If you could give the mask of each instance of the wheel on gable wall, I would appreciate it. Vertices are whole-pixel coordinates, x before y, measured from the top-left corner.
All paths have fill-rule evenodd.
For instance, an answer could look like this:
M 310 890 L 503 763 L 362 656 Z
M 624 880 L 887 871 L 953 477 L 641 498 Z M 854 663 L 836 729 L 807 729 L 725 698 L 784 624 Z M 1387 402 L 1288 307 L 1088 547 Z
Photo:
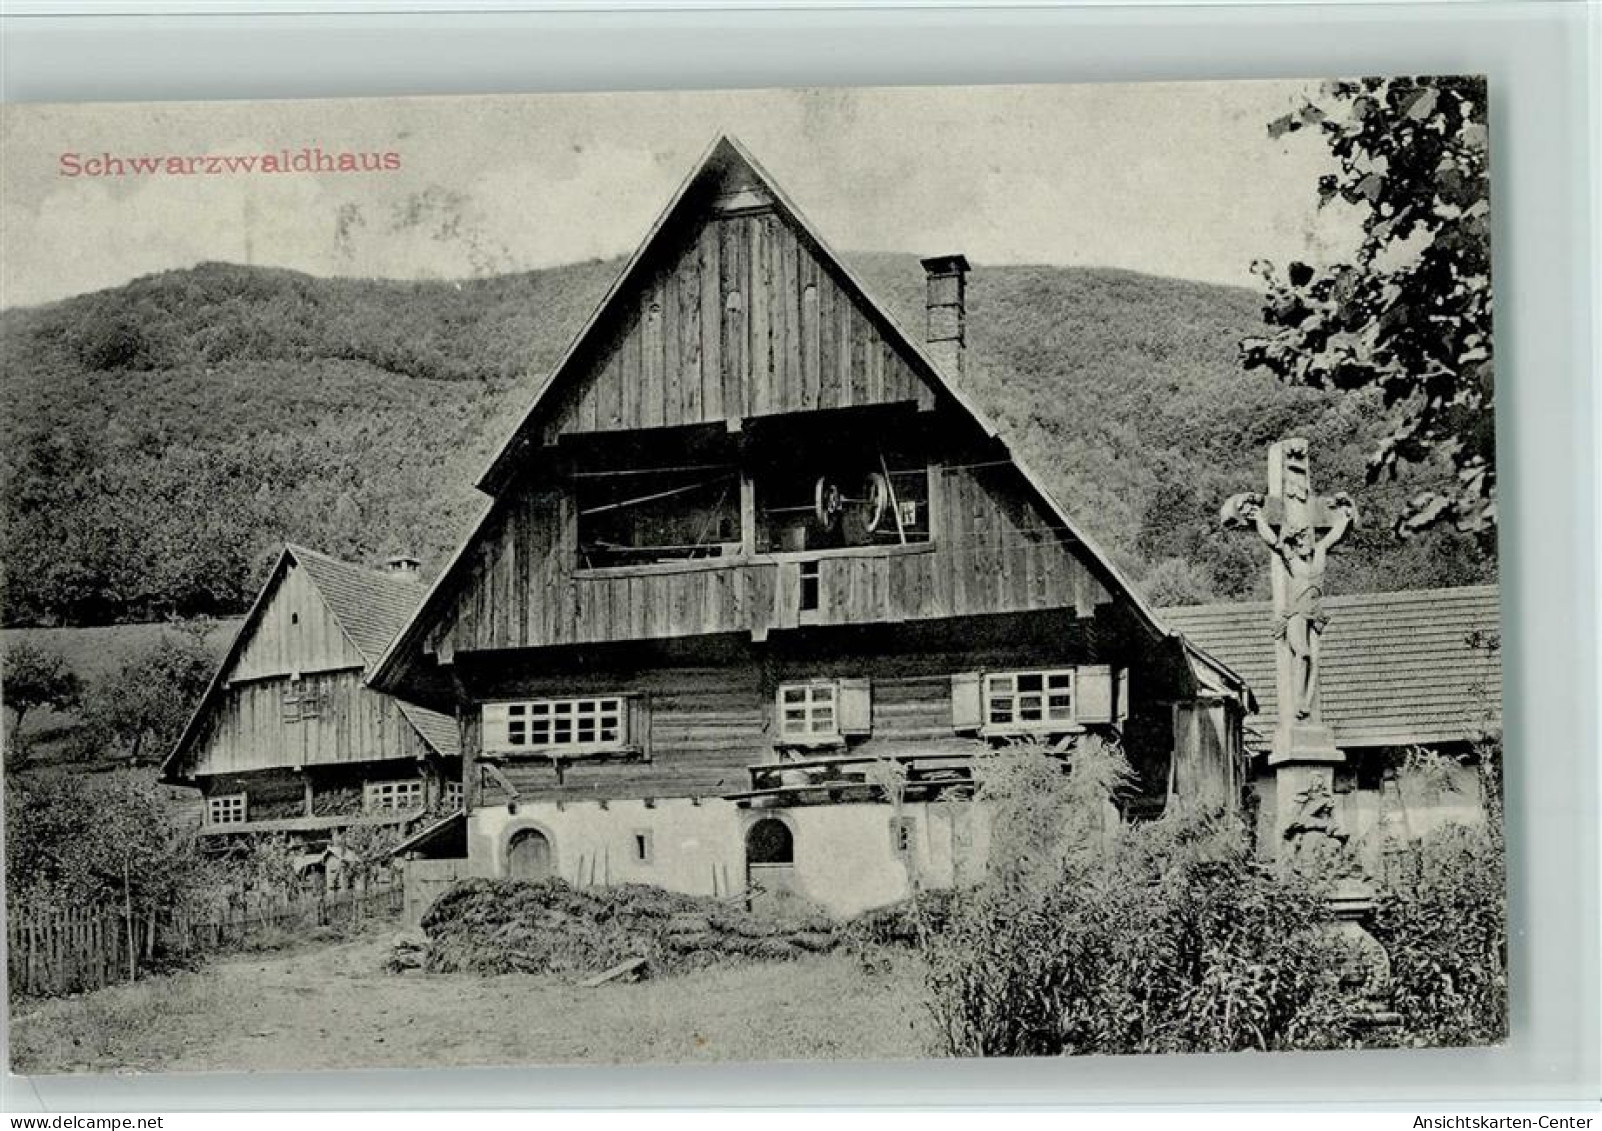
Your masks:
M 879 472 L 871 472 L 865 479 L 861 495 L 857 497 L 846 496 L 835 481 L 826 476 L 821 476 L 816 480 L 814 490 L 814 518 L 825 528 L 832 529 L 851 505 L 860 508 L 855 518 L 859 519 L 868 533 L 878 531 L 888 513 L 890 492 L 887 478 Z

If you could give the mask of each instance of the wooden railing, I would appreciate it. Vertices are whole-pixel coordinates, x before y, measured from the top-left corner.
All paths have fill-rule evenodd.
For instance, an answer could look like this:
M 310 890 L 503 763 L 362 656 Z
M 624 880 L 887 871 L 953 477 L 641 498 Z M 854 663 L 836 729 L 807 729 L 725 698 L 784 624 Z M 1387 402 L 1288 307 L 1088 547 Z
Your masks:
M 837 755 L 748 766 L 752 789 L 723 795 L 726 799 L 745 805 L 769 803 L 797 804 L 887 800 L 886 787 L 893 778 L 885 769 L 895 767 L 893 779 L 905 800 L 931 800 L 940 796 L 971 797 L 974 787 L 971 752 L 932 751 L 873 755 Z
M 361 891 L 324 892 L 313 896 L 258 896 L 221 901 L 212 906 L 157 915 L 130 913 L 114 908 L 74 908 L 8 915 L 6 928 L 9 983 L 14 994 L 49 995 L 89 991 L 138 978 L 159 963 L 241 946 L 270 931 L 292 931 L 397 917 L 404 907 L 404 892 L 400 883 L 388 883 Z

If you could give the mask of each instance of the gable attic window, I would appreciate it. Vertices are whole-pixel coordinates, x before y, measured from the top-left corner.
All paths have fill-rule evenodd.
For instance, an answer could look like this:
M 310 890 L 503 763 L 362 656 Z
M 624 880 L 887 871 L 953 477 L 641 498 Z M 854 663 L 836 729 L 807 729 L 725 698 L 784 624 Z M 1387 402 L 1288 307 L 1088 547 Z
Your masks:
M 846 736 L 865 734 L 870 731 L 870 685 L 867 679 L 839 679 L 835 680 L 813 680 L 784 683 L 778 689 L 776 703 L 778 741 L 780 745 L 842 745 Z
M 206 824 L 213 825 L 244 824 L 247 819 L 247 795 L 243 792 L 234 794 L 213 796 L 207 799 L 206 808 Z
M 580 754 L 622 752 L 639 743 L 631 734 L 630 699 L 622 696 L 551 699 L 485 704 L 483 710 L 483 742 L 485 751 L 501 753 L 559 753 Z
M 663 563 L 731 556 L 739 552 L 742 542 L 740 473 L 728 438 L 721 427 L 711 434 L 699 429 L 673 429 L 673 436 L 622 441 L 613 436 L 610 446 L 593 437 L 579 450 L 570 474 L 577 521 L 578 567 L 582 569 Z
M 422 808 L 424 804 L 424 782 L 420 779 L 406 779 L 389 782 L 372 782 L 364 784 L 364 809 L 369 812 L 401 811 Z

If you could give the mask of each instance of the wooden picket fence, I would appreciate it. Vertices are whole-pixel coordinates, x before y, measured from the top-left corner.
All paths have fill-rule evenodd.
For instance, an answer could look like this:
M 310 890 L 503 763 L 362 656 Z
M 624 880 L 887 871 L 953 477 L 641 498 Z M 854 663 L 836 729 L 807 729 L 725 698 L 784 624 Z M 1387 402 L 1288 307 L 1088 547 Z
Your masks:
M 245 945 L 271 932 L 293 932 L 398 917 L 404 908 L 405 893 L 400 883 L 388 883 L 357 891 L 322 892 L 315 895 L 272 895 L 222 901 L 209 907 L 154 916 L 132 915 L 113 907 L 54 910 L 6 917 L 7 961 L 11 992 L 29 995 L 52 995 L 89 991 L 140 977 L 161 960 L 183 959 Z

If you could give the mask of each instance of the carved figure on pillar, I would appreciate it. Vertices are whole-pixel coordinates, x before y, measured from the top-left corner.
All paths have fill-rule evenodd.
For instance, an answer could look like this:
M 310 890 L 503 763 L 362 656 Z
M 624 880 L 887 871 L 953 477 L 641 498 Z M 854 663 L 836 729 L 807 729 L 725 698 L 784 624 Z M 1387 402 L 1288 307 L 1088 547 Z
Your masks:
M 1280 559 L 1290 579 L 1284 608 L 1276 611 L 1274 637 L 1284 642 L 1291 654 L 1295 713 L 1299 720 L 1311 719 L 1315 713 L 1320 637 L 1329 620 L 1322 603 L 1324 592 L 1323 583 L 1328 550 L 1345 536 L 1355 516 L 1355 503 L 1344 493 L 1335 495 L 1329 504 L 1334 519 L 1323 537 L 1315 540 L 1308 527 L 1274 529 L 1265 516 L 1262 496 L 1246 495 L 1239 507 L 1242 518 L 1252 522 L 1262 540 Z
M 1320 639 L 1329 619 L 1323 603 L 1327 553 L 1347 535 L 1357 518 L 1355 502 L 1345 493 L 1326 498 L 1312 496 L 1308 443 L 1296 437 L 1271 446 L 1269 458 L 1269 494 L 1244 493 L 1231 497 L 1222 509 L 1221 520 L 1227 528 L 1252 528 L 1273 553 L 1272 580 L 1274 603 L 1273 634 L 1277 643 L 1277 672 L 1282 732 L 1289 726 L 1313 729 L 1320 727 Z

